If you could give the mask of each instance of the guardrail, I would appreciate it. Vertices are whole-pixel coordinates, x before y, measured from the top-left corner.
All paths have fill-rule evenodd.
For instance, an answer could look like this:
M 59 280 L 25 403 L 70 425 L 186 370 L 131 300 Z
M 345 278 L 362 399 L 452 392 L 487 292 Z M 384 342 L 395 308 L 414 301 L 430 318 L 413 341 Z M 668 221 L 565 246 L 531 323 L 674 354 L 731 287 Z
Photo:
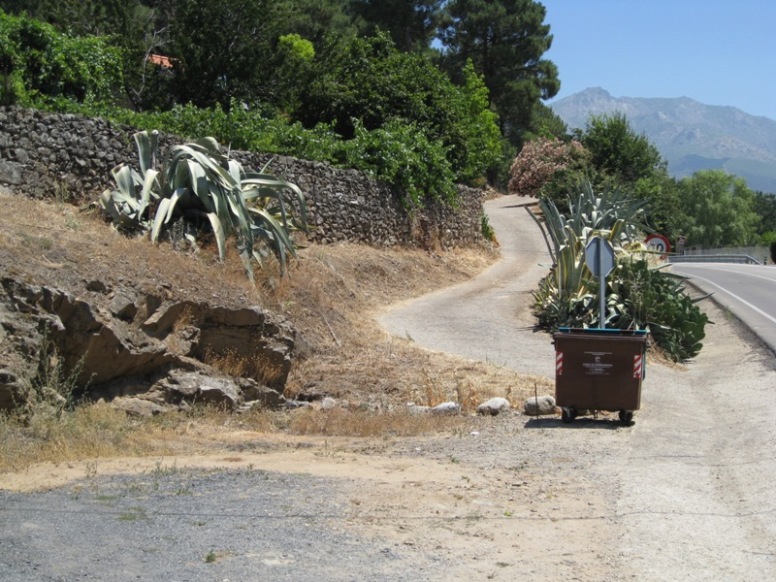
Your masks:
M 757 259 L 749 255 L 723 254 L 717 255 L 672 255 L 667 257 L 668 261 L 673 263 L 686 262 L 726 263 L 734 263 L 747 264 L 762 265 L 763 263 Z

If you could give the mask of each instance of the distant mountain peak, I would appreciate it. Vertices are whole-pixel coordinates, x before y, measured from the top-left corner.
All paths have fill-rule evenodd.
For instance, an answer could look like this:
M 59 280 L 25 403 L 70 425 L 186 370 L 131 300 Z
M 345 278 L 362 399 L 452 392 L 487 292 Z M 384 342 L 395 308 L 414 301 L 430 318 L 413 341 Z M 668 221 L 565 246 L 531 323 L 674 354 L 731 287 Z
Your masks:
M 669 171 L 679 178 L 703 169 L 721 169 L 744 178 L 752 189 L 776 193 L 776 121 L 764 117 L 750 115 L 735 107 L 705 105 L 689 97 L 659 98 L 614 97 L 602 87 L 592 87 L 552 103 L 550 107 L 571 128 L 584 128 L 592 115 L 623 113 L 635 132 L 646 135 L 668 163 Z

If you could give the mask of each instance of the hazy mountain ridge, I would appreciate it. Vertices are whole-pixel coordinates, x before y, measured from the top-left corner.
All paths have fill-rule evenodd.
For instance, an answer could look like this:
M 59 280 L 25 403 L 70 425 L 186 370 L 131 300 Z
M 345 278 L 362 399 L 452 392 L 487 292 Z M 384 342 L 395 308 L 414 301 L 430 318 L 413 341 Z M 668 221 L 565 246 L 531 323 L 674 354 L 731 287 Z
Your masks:
M 650 98 L 614 97 L 602 88 L 590 88 L 549 105 L 553 110 L 570 128 L 584 128 L 591 114 L 599 115 L 620 112 L 624 114 L 635 131 L 646 135 L 666 160 L 672 176 L 683 177 L 703 169 L 722 169 L 746 179 L 750 188 L 767 192 L 776 192 L 776 121 L 765 117 L 751 115 L 735 107 L 706 105 L 687 97 L 673 98 Z

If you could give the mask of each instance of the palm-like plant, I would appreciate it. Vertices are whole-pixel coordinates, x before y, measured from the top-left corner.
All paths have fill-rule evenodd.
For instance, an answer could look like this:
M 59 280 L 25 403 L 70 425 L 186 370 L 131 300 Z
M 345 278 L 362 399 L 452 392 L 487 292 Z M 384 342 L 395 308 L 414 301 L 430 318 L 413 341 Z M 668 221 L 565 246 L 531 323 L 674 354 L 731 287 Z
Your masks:
M 138 150 L 140 173 L 127 166 L 116 167 L 113 172 L 118 189 L 105 191 L 100 198 L 100 204 L 119 227 L 128 230 L 148 231 L 152 240 L 157 243 L 162 233 L 178 218 L 194 224 L 207 220 L 215 236 L 219 255 L 223 261 L 226 251 L 226 238 L 231 235 L 236 236 L 238 249 L 249 273 L 252 258 L 261 264 L 268 254 L 276 256 L 285 274 L 288 254 L 295 255 L 295 246 L 290 236 L 291 229 L 307 229 L 305 198 L 297 186 L 266 173 L 244 173 L 240 164 L 223 153 L 215 139 L 209 137 L 172 147 L 160 170 L 154 169 L 159 140 L 156 133 L 138 132 L 134 137 Z M 156 207 L 152 220 L 151 208 L 155 202 Z

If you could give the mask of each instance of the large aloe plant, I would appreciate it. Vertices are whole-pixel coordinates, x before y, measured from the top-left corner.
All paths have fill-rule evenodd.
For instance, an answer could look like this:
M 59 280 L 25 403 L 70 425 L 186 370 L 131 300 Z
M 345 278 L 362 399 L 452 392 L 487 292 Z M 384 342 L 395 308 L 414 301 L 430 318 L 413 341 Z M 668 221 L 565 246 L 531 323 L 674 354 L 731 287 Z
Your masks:
M 215 237 L 220 259 L 225 257 L 227 236 L 234 235 L 241 255 L 248 271 L 253 258 L 261 264 L 269 253 L 276 257 L 284 274 L 288 254 L 295 255 L 295 246 L 290 235 L 291 230 L 307 228 L 305 198 L 297 186 L 266 173 L 245 173 L 240 164 L 223 153 L 217 141 L 208 137 L 171 148 L 159 170 L 154 168 L 158 150 L 157 133 L 138 132 L 134 137 L 138 150 L 140 173 L 125 165 L 112 171 L 118 188 L 105 191 L 100 198 L 100 204 L 120 228 L 147 231 L 155 243 L 177 218 L 196 223 L 200 217 L 207 220 Z

